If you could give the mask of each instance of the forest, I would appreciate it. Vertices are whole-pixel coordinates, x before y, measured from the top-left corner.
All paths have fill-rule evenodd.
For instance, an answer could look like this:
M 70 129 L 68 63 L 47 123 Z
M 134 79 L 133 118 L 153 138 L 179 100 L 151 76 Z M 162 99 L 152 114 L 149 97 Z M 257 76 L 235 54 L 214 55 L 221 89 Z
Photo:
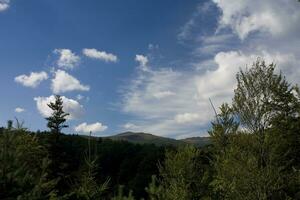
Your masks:
M 33 132 L 27 129 L 25 125 L 17 119 L 8 121 L 7 126 L 0 129 L 0 199 L 7 200 L 40 200 L 44 199 L 59 200 L 71 199 L 94 200 L 104 199 L 119 200 L 220 200 L 224 199 L 237 200 L 275 200 L 300 199 L 300 91 L 299 87 L 288 82 L 284 75 L 277 71 L 276 63 L 267 63 L 260 58 L 249 67 L 236 73 L 236 86 L 234 90 L 232 101 L 223 104 L 215 110 L 216 114 L 208 131 L 211 141 L 208 145 L 200 147 L 188 144 L 176 146 L 169 145 L 137 144 L 124 141 L 114 141 L 109 139 L 63 134 L 63 129 L 68 127 L 67 119 L 68 113 L 64 112 L 62 99 L 58 94 L 55 101 L 48 105 L 53 111 L 52 115 L 45 120 L 50 131 L 43 131 Z

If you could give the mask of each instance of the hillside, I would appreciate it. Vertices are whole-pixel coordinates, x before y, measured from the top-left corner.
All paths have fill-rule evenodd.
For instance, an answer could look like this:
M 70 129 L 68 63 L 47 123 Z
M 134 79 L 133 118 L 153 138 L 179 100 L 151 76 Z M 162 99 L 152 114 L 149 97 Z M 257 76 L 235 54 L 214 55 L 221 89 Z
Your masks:
M 186 143 L 193 144 L 197 146 L 204 146 L 209 144 L 210 142 L 210 138 L 208 137 L 190 137 L 192 138 L 188 138 L 180 140 L 181 141 Z
M 173 145 L 175 146 L 187 143 L 189 144 L 193 144 L 197 146 L 204 146 L 208 144 L 209 142 L 209 138 L 207 137 L 199 137 L 189 138 L 181 140 L 179 140 L 163 137 L 158 136 L 147 133 L 138 133 L 130 132 L 126 132 L 124 133 L 119 134 L 112 136 L 104 137 L 105 140 L 105 138 L 113 140 L 121 140 L 130 142 L 134 143 L 145 144 L 154 144 L 159 146 L 166 145 Z

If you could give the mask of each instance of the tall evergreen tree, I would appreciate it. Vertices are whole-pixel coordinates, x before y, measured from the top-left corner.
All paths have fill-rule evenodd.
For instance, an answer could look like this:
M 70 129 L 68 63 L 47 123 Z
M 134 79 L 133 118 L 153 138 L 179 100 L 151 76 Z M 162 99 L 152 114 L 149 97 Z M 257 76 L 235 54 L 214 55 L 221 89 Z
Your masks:
M 61 96 L 60 95 L 56 95 L 55 98 L 55 102 L 50 102 L 48 105 L 52 110 L 53 111 L 51 116 L 45 119 L 48 121 L 47 126 L 55 136 L 56 140 L 58 140 L 60 134 L 62 129 L 67 127 L 69 126 L 65 124 L 66 120 L 66 117 L 69 116 L 69 113 L 65 113 L 63 110 L 63 101 Z

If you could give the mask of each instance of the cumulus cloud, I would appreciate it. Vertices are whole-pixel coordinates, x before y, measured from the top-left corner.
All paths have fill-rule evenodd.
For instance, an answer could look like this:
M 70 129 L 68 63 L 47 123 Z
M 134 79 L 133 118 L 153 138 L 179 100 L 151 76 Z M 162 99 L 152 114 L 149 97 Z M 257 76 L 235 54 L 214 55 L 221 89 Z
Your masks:
M 72 69 L 79 64 L 80 60 L 80 57 L 78 56 L 69 49 L 55 49 L 54 52 L 55 54 L 59 54 L 59 57 L 57 63 L 58 67 L 65 69 Z
M 117 62 L 118 60 L 117 56 L 113 54 L 105 52 L 106 51 L 99 51 L 96 49 L 89 49 L 85 48 L 84 50 L 83 48 L 83 54 L 88 57 L 91 58 L 105 61 L 106 62 Z
M 68 119 L 76 119 L 80 118 L 83 114 L 84 113 L 83 106 L 78 102 L 76 100 L 70 99 L 64 96 L 62 96 L 63 104 L 63 110 L 71 115 L 67 116 Z M 52 95 L 48 97 L 35 97 L 34 100 L 36 101 L 36 105 L 38 110 L 43 117 L 47 117 L 51 116 L 52 112 L 52 111 L 48 106 L 49 103 L 51 102 L 55 102 L 55 97 L 56 96 Z
M 214 3 L 219 7 L 222 12 L 221 18 L 219 22 L 221 28 L 229 26 L 241 39 L 245 39 L 250 33 L 258 31 L 265 32 L 274 36 L 278 36 L 290 33 L 293 29 L 297 28 L 299 29 L 300 14 L 299 9 L 299 2 L 295 1 L 277 0 L 276 1 L 270 0 L 237 0 L 233 2 L 230 0 L 213 0 Z
M 149 61 L 147 56 L 141 55 L 136 55 L 135 60 L 136 61 L 139 63 L 140 69 L 144 71 L 148 71 L 148 65 L 147 67 L 148 61 Z
M 80 124 L 73 129 L 77 132 L 87 133 L 92 132 L 93 132 L 93 133 L 105 131 L 108 127 L 99 122 L 95 122 L 97 123 L 90 124 L 84 123 Z
M 52 83 L 51 88 L 53 92 L 54 93 L 56 94 L 65 92 L 74 91 L 89 91 L 90 89 L 90 87 L 86 85 L 82 85 L 79 80 L 72 76 L 66 72 L 62 70 L 58 70 L 55 72 L 55 76 L 53 80 L 52 78 Z
M 0 0 L 0 12 L 7 10 L 9 8 L 10 0 Z
M 16 107 L 18 108 L 15 108 L 15 112 L 18 113 L 26 112 L 25 111 L 25 109 L 20 107 Z
M 43 81 L 48 79 L 48 76 L 46 72 L 42 71 L 43 72 L 31 72 L 30 75 L 25 75 L 25 74 L 15 77 L 15 82 L 22 84 L 24 86 L 28 87 L 35 88 Z

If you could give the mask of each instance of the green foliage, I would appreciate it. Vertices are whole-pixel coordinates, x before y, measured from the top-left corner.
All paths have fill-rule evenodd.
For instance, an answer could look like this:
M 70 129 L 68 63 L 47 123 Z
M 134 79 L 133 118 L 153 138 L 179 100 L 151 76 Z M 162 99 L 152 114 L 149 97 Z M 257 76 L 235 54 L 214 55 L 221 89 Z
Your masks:
M 162 185 L 160 185 L 159 181 L 155 175 L 153 175 L 151 179 L 151 181 L 148 187 L 145 188 L 146 191 L 148 195 L 148 199 L 151 200 L 159 200 L 163 199 L 164 195 L 164 191 Z
M 57 181 L 48 179 L 47 169 L 50 162 L 48 158 L 46 150 L 39 144 L 35 136 L 29 134 L 23 131 L 18 130 L 14 131 L 10 130 L 6 130 L 4 133 L 0 134 L 0 199 L 46 199 L 55 194 L 54 187 Z
M 78 199 L 84 199 L 89 200 L 100 199 L 104 196 L 103 193 L 107 190 L 109 182 L 108 178 L 104 183 L 100 184 L 96 181 L 95 177 L 96 175 L 95 171 L 97 167 L 96 162 L 97 159 L 92 160 L 86 156 L 84 169 L 80 172 L 80 175 L 79 180 L 77 184 L 75 184 L 75 189 L 74 193 Z
M 110 200 L 134 200 L 135 198 L 133 196 L 131 190 L 128 195 L 129 196 L 126 196 L 122 193 L 124 193 L 123 191 L 123 187 L 121 186 L 119 186 L 118 192 L 117 196 L 114 197 Z
M 237 113 L 243 127 L 255 134 L 263 134 L 266 129 L 270 126 L 274 117 L 279 114 L 288 114 L 294 105 L 288 104 L 295 99 L 289 84 L 281 74 L 276 74 L 275 69 L 276 65 L 274 64 L 267 65 L 263 60 L 257 60 L 249 70 L 241 71 L 237 74 L 237 87 L 234 92 L 233 108 Z
M 214 180 L 212 183 L 215 193 L 219 199 L 293 199 L 299 187 L 299 183 L 296 179 L 297 175 L 294 169 L 299 169 L 299 162 L 294 161 L 298 159 L 296 155 L 299 151 L 300 146 L 299 133 L 299 100 L 295 94 L 296 89 L 292 88 L 281 74 L 275 74 L 275 64 L 266 65 L 264 61 L 258 60 L 249 70 L 241 71 L 237 74 L 237 79 L 238 83 L 233 100 L 233 110 L 226 106 L 221 106 L 221 113 L 218 118 L 217 122 L 213 124 L 210 134 L 214 143 L 215 153 L 213 163 L 215 171 Z M 241 124 L 241 130 L 238 129 L 238 124 L 233 121 L 237 118 Z M 230 134 L 225 134 L 228 129 Z
M 162 189 L 156 190 L 162 193 L 157 195 L 162 196 L 162 199 L 169 200 L 187 200 L 198 199 L 202 196 L 205 189 L 202 184 L 205 179 L 205 175 L 201 173 L 201 167 L 199 164 L 199 160 L 200 152 L 196 147 L 187 145 L 179 147 L 175 152 L 170 150 L 166 152 L 166 157 L 164 163 L 160 167 L 160 174 L 161 178 L 160 182 Z
M 136 144 L 123 141 L 113 141 L 109 139 L 95 138 L 61 134 L 61 130 L 66 127 L 65 123 L 68 114 L 63 111 L 63 103 L 60 96 L 56 96 L 56 101 L 48 105 L 53 111 L 52 117 L 47 118 L 51 133 L 47 132 L 30 133 L 17 118 L 15 126 L 12 121 L 8 121 L 7 128 L 0 128 L 0 199 L 38 200 L 43 199 L 59 200 L 76 199 L 90 200 L 99 199 L 126 200 L 142 199 L 157 200 L 194 200 L 198 199 L 259 200 L 271 200 L 300 199 L 300 87 L 290 85 L 281 74 L 276 73 L 276 67 L 273 63 L 268 65 L 262 60 L 257 60 L 250 69 L 242 70 L 237 74 L 237 83 L 232 104 L 223 104 L 220 108 L 220 112 L 216 117 L 209 132 L 212 144 L 204 147 L 198 148 L 192 145 L 179 146 L 162 146 L 179 142 L 146 134 L 139 135 L 132 133 L 124 133 L 111 139 L 117 140 L 126 138 L 128 141 L 139 142 L 144 140 L 162 145 Z M 198 138 L 191 138 L 189 142 L 195 142 Z M 82 153 L 88 151 L 87 156 Z
M 235 134 L 239 126 L 239 122 L 236 122 L 233 110 L 229 105 L 225 103 L 225 104 L 221 105 L 220 109 L 221 113 L 216 116 L 216 121 L 212 123 L 212 129 L 209 133 L 211 137 L 211 139 L 214 144 L 215 150 L 219 153 L 225 153 L 226 147 L 229 145 L 230 141 L 230 137 Z
M 67 128 L 69 126 L 65 124 L 66 120 L 66 118 L 69 114 L 64 112 L 63 109 L 63 102 L 61 96 L 57 95 L 55 97 L 55 102 L 51 102 L 48 104 L 49 108 L 51 108 L 53 112 L 51 116 L 45 119 L 48 121 L 47 126 L 51 131 L 52 133 L 56 135 L 57 139 L 63 128 Z

